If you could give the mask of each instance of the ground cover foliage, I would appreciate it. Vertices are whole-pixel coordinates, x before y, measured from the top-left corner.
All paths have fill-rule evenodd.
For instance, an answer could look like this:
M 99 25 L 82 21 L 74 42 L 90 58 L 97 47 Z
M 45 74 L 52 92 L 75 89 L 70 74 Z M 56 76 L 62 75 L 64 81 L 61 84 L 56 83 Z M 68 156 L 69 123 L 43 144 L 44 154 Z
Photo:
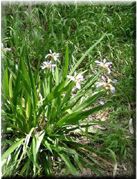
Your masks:
M 21 176 L 25 177 L 50 176 L 79 176 L 83 175 L 98 176 L 134 176 L 133 169 L 135 165 L 134 157 L 135 153 L 134 127 L 135 125 L 135 3 L 119 4 L 97 4 L 89 3 L 87 4 L 77 3 L 68 4 L 64 2 L 56 4 L 46 2 L 42 3 L 27 3 L 23 2 L 14 4 L 9 2 L 6 3 L 2 2 L 2 33 L 1 80 L 2 88 L 1 92 L 2 104 L 1 112 L 2 134 L 2 177 Z M 119 169 L 122 165 L 123 170 Z

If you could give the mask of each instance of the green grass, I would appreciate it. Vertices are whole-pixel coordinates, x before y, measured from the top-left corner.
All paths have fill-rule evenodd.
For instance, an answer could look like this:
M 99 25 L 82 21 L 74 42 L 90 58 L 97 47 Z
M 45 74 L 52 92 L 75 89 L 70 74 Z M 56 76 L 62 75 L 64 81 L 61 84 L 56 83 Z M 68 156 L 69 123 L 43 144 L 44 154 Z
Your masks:
M 62 163 L 57 167 L 58 173 L 65 167 L 66 174 L 70 171 L 72 175 L 78 175 L 79 171 L 86 165 L 97 175 L 102 175 L 100 171 L 100 165 L 103 167 L 103 163 L 99 164 L 97 160 L 95 162 L 92 156 L 93 151 L 97 155 L 114 164 L 120 161 L 133 161 L 134 142 L 134 135 L 129 132 L 129 121 L 132 117 L 134 127 L 135 121 L 135 3 L 119 4 L 100 4 L 96 5 L 88 4 L 76 4 L 78 5 L 64 3 L 60 4 L 40 3 L 36 3 L 24 4 L 24 2 L 15 4 L 9 3 L 6 4 L 2 3 L 2 42 L 5 48 L 10 47 L 11 51 L 4 52 L 4 57 L 2 57 L 2 132 L 5 136 L 2 140 L 2 160 L 7 159 L 2 168 L 3 176 L 22 175 L 20 176 L 55 175 L 52 166 L 55 161 L 57 162 L 57 157 L 61 157 Z M 69 130 L 65 127 L 70 124 L 74 127 L 78 128 L 85 118 L 89 116 L 93 111 L 103 110 L 103 106 L 96 107 L 96 101 L 99 97 L 107 103 L 112 104 L 108 111 L 108 119 L 104 122 L 94 122 L 108 128 L 104 131 L 101 130 L 93 135 L 87 133 L 89 123 L 85 124 L 86 131 L 84 134 L 90 141 L 89 146 L 75 143 L 73 137 L 64 137 L 64 132 L 67 136 Z M 105 58 L 113 63 L 110 77 L 118 80 L 115 85 L 116 91 L 114 94 L 100 92 L 100 88 L 96 89 L 94 85 L 95 81 L 99 81 L 98 74 L 99 68 L 94 61 L 100 61 Z M 85 80 L 82 84 L 82 90 L 79 91 L 74 99 L 70 97 L 74 83 L 69 83 L 65 75 L 72 74 L 76 70 L 80 73 L 85 71 L 84 76 Z M 61 53 L 54 72 L 43 72 L 40 67 L 50 49 L 54 52 Z M 37 88 L 44 98 L 43 105 L 40 104 Z M 88 163 L 84 158 L 84 150 L 89 151 L 88 159 Z M 99 149 L 95 149 L 99 142 L 103 146 Z M 85 101 L 83 103 L 79 102 L 82 96 Z M 50 156 L 54 156 L 56 160 L 53 162 Z M 45 114 L 48 120 L 45 126 Z M 67 92 L 64 98 L 62 96 L 63 92 Z M 28 144 L 24 144 L 26 140 L 28 140 Z M 97 91 L 97 95 L 92 94 Z M 30 134 L 30 138 L 25 134 Z M 85 98 L 86 94 L 88 98 Z

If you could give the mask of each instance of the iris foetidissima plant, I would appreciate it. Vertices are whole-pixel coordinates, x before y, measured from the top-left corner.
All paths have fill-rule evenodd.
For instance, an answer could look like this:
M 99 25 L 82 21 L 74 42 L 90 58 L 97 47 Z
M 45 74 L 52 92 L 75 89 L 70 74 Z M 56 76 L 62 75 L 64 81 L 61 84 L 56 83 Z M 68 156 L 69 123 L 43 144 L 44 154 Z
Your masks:
M 52 158 L 54 157 L 54 162 L 58 163 L 58 157 L 62 162 L 56 167 L 56 171 L 61 172 L 61 168 L 65 167 L 65 176 L 70 172 L 73 176 L 78 176 L 80 171 L 82 171 L 85 165 L 102 177 L 102 173 L 90 164 L 92 157 L 90 154 L 94 153 L 102 157 L 107 157 L 106 155 L 93 148 L 79 142 L 70 134 L 77 129 L 85 129 L 83 135 L 87 136 L 89 127 L 93 125 L 100 124 L 100 121 L 95 121 L 85 120 L 89 115 L 112 105 L 112 103 L 107 103 L 103 105 L 99 105 L 95 102 L 106 92 L 102 89 L 99 91 L 94 84 L 98 79 L 102 71 L 100 71 L 95 75 L 89 79 L 78 74 L 83 74 L 78 67 L 79 65 L 85 57 L 103 38 L 103 36 L 92 46 L 87 51 L 68 73 L 69 65 L 69 50 L 67 45 L 64 61 L 64 65 L 60 65 L 52 61 L 43 62 L 41 68 L 39 67 L 39 71 L 38 75 L 32 71 L 32 67 L 30 63 L 27 42 L 24 42 L 24 45 L 20 55 L 20 60 L 18 65 L 18 69 L 14 71 L 12 66 L 5 62 L 5 64 L 2 75 L 2 153 L 2 176 L 35 176 L 40 175 L 55 176 L 55 171 L 53 168 L 53 162 Z M 101 124 L 119 128 L 119 126 L 106 122 L 101 121 Z M 75 94 L 72 98 L 72 89 L 76 87 Z M 94 165 L 99 165 L 96 161 Z M 89 161 L 89 163 L 85 158 L 86 156 Z M 54 71 L 51 69 L 55 67 Z M 85 95 L 89 97 L 84 98 Z M 76 74 L 76 68 L 78 75 Z M 81 103 L 82 96 L 83 98 Z

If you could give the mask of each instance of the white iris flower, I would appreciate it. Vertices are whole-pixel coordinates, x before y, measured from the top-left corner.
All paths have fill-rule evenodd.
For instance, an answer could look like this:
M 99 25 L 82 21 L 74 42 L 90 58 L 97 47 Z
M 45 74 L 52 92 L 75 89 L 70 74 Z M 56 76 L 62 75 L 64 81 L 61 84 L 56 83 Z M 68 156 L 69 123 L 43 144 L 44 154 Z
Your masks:
M 51 49 L 50 51 L 49 49 L 50 54 L 48 54 L 44 57 L 46 58 L 49 57 L 53 57 L 51 58 L 55 61 L 58 61 L 59 53 L 52 53 Z
M 108 74 L 112 73 L 111 72 L 110 68 L 108 67 L 113 64 L 111 63 L 113 62 L 106 62 L 106 59 L 104 59 L 103 62 L 95 61 L 95 62 L 97 65 L 102 67 L 108 71 Z
M 43 62 L 41 68 L 43 69 L 48 68 L 46 69 L 50 69 L 50 71 L 53 71 L 55 66 L 56 66 L 56 64 L 52 64 L 51 61 L 49 61 L 45 62 L 47 61 Z
M 102 86 L 102 87 L 105 87 L 106 89 L 109 89 L 113 93 L 115 92 L 115 87 L 114 86 L 113 87 L 111 83 L 116 83 L 117 82 L 117 80 L 111 80 L 111 79 L 107 78 L 107 80 L 106 79 L 104 76 L 102 76 L 102 79 L 104 82 L 99 82 L 96 87 L 101 87 Z M 107 82 L 106 82 L 107 81 Z
M 76 88 L 81 89 L 80 81 L 83 81 L 84 79 L 82 75 L 80 74 L 77 75 L 76 71 L 75 73 L 74 71 L 74 76 L 67 75 L 67 79 L 68 78 L 75 82 L 76 84 Z

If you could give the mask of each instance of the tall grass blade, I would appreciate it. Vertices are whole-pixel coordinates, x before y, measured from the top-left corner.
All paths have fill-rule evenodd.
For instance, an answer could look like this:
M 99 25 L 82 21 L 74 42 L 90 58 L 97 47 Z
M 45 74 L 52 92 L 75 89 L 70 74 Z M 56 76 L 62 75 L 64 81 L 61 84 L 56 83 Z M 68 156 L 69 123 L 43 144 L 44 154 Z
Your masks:
M 112 105 L 114 104 L 110 103 L 106 103 L 108 104 L 98 106 L 86 111 L 83 111 L 75 112 L 71 114 L 69 114 L 59 120 L 56 124 L 56 126 L 57 126 L 61 127 L 64 123 L 68 124 L 66 123 L 71 124 L 77 124 L 80 119 L 85 119 L 83 118 L 89 117 L 87 116 L 93 113 L 103 109 Z
M 84 55 L 80 58 L 76 64 L 72 69 L 70 73 L 70 75 L 72 75 L 76 69 L 84 59 L 90 52 L 93 48 L 101 42 L 106 35 L 105 33 L 99 40 L 86 51 Z
M 9 83 L 8 76 L 8 70 L 7 67 L 4 71 L 4 74 L 2 84 L 3 92 L 5 96 L 5 98 L 8 97 L 9 93 L 9 89 L 8 91 L 9 87 Z
M 78 176 L 79 175 L 78 172 L 72 164 L 69 159 L 65 154 L 59 152 L 58 154 L 59 154 L 61 158 L 62 158 L 69 169 L 70 171 L 74 176 Z
M 69 56 L 68 47 L 68 43 L 67 46 L 65 54 L 65 68 L 63 74 L 63 79 L 65 79 L 68 73 L 69 61 Z
M 22 145 L 22 142 L 26 139 L 24 138 L 22 139 L 21 139 L 16 143 L 15 143 L 9 148 L 8 149 L 3 155 L 2 154 L 1 161 L 2 161 L 10 155 L 21 143 Z

